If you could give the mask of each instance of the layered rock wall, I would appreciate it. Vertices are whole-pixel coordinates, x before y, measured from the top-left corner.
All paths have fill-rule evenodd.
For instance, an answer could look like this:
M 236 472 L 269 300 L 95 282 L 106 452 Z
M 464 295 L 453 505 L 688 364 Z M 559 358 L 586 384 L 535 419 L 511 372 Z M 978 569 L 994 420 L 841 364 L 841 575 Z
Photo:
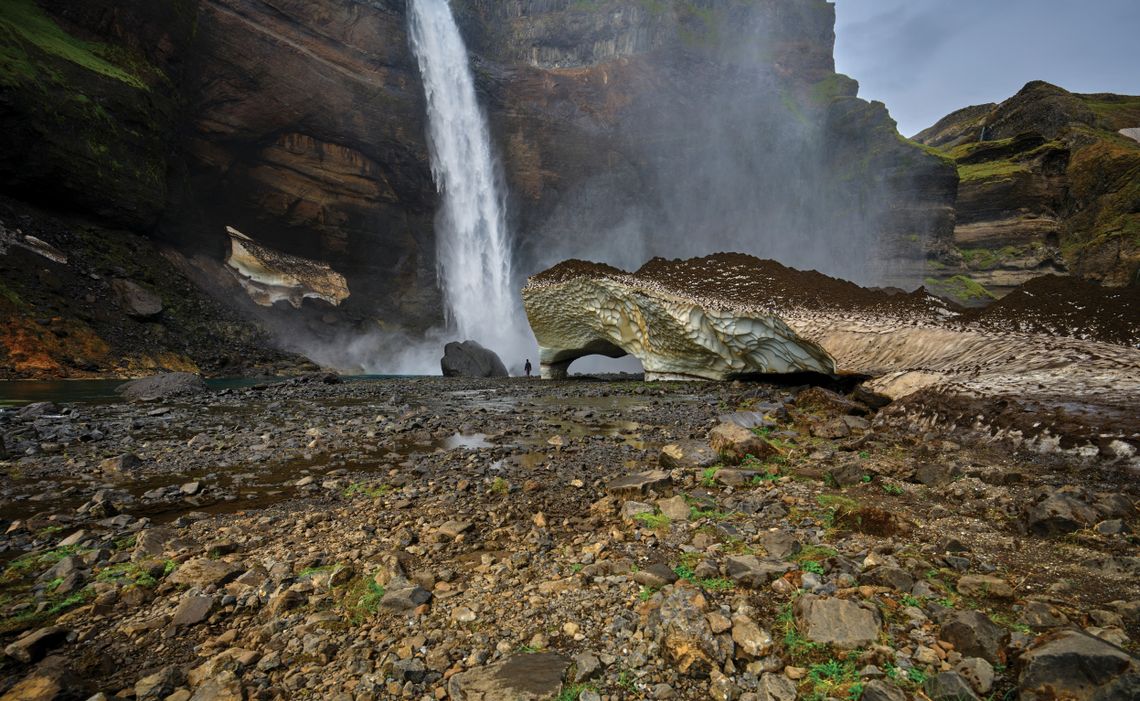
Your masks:
M 944 286 L 947 279 L 966 277 L 1000 295 L 1036 276 L 1053 273 L 1067 273 L 1112 286 L 1135 284 L 1140 266 L 1140 145 L 1120 132 L 1140 124 L 1140 98 L 1116 95 L 1078 95 L 1040 81 L 1028 84 L 1018 94 L 999 105 L 991 104 L 961 109 L 915 137 L 918 141 L 941 150 L 955 161 L 960 178 L 955 206 L 956 223 L 951 244 L 934 252 L 931 275 L 935 286 Z

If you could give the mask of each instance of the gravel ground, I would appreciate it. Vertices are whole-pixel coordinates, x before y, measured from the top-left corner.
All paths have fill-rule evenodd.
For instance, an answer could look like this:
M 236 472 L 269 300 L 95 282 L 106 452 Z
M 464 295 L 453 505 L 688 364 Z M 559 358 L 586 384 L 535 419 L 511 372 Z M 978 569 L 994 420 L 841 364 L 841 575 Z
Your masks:
M 140 404 L 38 405 L 0 414 L 7 459 L 0 463 L 4 572 L 0 580 L 1 698 L 264 699 L 280 698 L 537 699 L 854 699 L 1031 697 L 1043 684 L 1057 687 L 1057 646 L 1072 646 L 1110 698 L 1127 698 L 1140 670 L 1132 655 L 1140 629 L 1139 491 L 1125 458 L 1031 453 L 950 426 L 908 424 L 827 389 L 754 383 L 650 383 L 614 378 L 562 382 L 421 379 L 356 382 L 316 376 Z

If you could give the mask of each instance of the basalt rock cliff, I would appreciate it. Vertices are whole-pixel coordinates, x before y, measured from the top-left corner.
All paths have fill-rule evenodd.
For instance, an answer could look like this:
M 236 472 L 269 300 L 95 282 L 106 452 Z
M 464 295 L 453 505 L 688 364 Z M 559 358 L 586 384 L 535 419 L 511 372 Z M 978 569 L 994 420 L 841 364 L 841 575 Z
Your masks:
M 263 320 L 298 320 L 317 336 L 347 327 L 424 329 L 442 320 L 435 278 L 434 191 L 428 154 L 423 89 L 407 39 L 404 0 L 181 0 L 169 3 L 11 0 L 0 9 L 0 189 L 16 198 L 81 215 L 110 231 L 121 226 L 178 251 L 182 273 L 226 299 L 234 292 L 224 265 L 231 226 L 280 256 L 321 262 L 346 280 L 349 294 L 335 305 L 319 298 L 252 311 Z M 929 250 L 943 248 L 952 232 L 956 174 L 948 158 L 901 138 L 883 105 L 858 99 L 856 82 L 833 71 L 834 8 L 824 0 L 686 1 L 459 0 L 453 3 L 500 156 L 522 273 L 586 251 L 619 265 L 634 266 L 654 255 L 695 255 L 726 249 L 749 251 L 873 283 L 920 283 Z
M 985 297 L 974 282 L 999 295 L 1040 274 L 1066 273 L 1109 286 L 1136 285 L 1140 280 L 1140 131 L 1140 97 L 1105 94 L 1079 95 L 1040 81 L 1027 84 L 1017 95 L 1002 103 L 969 107 L 949 115 L 914 138 L 954 159 L 960 176 L 953 241 L 936 253 L 932 262 L 933 287 L 953 290 L 964 296 Z

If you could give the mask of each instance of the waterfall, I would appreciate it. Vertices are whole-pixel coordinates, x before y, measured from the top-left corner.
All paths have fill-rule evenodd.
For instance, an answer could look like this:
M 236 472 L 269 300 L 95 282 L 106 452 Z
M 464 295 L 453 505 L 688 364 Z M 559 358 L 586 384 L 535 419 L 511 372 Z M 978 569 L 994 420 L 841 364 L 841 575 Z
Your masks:
M 461 339 L 473 339 L 501 354 L 508 366 L 521 349 L 513 346 L 524 337 L 519 328 L 518 306 L 512 292 L 511 247 L 497 181 L 495 163 L 486 121 L 478 105 L 466 48 L 446 0 L 408 0 L 410 46 L 417 59 L 426 93 L 428 114 L 428 136 L 433 177 L 443 200 L 436 221 L 438 279 L 443 295 L 449 330 Z

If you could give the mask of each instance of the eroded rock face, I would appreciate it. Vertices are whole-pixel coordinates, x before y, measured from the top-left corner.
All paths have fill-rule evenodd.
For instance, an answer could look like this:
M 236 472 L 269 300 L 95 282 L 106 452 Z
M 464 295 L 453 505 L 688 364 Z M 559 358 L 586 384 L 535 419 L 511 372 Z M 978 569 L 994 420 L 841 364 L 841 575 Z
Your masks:
M 226 227 L 231 239 L 231 248 L 226 260 L 227 266 L 253 301 L 261 306 L 271 306 L 279 301 L 285 300 L 295 308 L 299 308 L 305 298 L 320 299 L 334 306 L 338 305 L 350 295 L 345 277 L 333 270 L 329 264 L 282 253 L 262 246 L 232 227 Z
M 723 299 L 719 304 L 661 288 L 653 280 L 636 278 L 612 269 L 570 261 L 530 280 L 523 294 L 528 318 L 539 342 L 541 375 L 547 379 L 564 377 L 572 360 L 595 353 L 617 358 L 629 353 L 640 359 L 648 378 L 692 377 L 719 380 L 746 373 L 835 372 L 835 363 L 822 348 L 797 336 L 779 317 L 754 310 L 742 312 L 729 308 Z
M 884 106 L 858 99 L 856 82 L 833 71 L 834 7 L 823 0 L 711 1 L 702 5 L 615 0 L 605 3 L 463 0 L 451 3 L 472 54 L 478 87 L 517 213 L 519 268 L 533 270 L 587 250 L 607 250 L 624 265 L 657 254 L 699 255 L 715 247 L 760 249 L 780 244 L 791 257 L 827 245 L 823 233 L 841 227 L 854 232 L 845 250 L 852 274 L 879 261 L 870 251 L 885 251 L 883 270 L 913 284 L 921 279 L 922 244 L 907 238 L 912 231 L 949 235 L 954 167 L 899 137 Z M 45 68 L 0 89 L 3 100 L 0 181 L 7 191 L 75 209 L 176 243 L 184 253 L 222 259 L 228 225 L 253 233 L 270 249 L 328 264 L 346 279 L 354 298 L 331 313 L 345 323 L 379 319 L 417 331 L 438 323 L 443 311 L 436 283 L 434 216 L 438 204 L 428 158 L 423 87 L 407 43 L 405 2 L 189 0 L 167 3 L 47 0 L 37 3 L 65 35 L 107 43 L 102 55 L 126 58 L 102 73 L 13 37 L 0 42 Z M 757 236 L 757 221 L 793 217 L 813 246 Z M 733 218 L 718 230 L 686 235 L 711 213 Z M 620 253 L 598 245 L 622 240 Z M 725 117 L 718 129 L 709 127 L 709 116 Z M 815 199 L 789 196 L 804 191 L 821 193 Z

